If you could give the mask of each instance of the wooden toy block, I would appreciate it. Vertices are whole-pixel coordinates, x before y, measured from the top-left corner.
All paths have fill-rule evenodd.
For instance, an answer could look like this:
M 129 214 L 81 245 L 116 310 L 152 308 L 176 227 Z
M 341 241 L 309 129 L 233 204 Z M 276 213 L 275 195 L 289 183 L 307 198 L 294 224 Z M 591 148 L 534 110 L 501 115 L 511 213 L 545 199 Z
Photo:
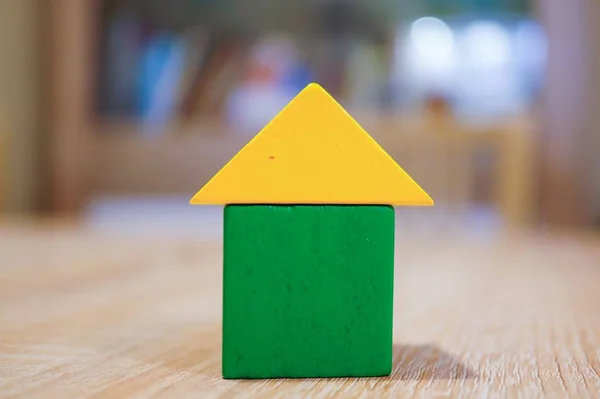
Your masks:
M 432 199 L 358 124 L 336 101 L 317 84 L 311 84 L 300 93 L 190 200 L 191 204 L 226 204 L 224 227 L 223 373 L 224 378 L 383 376 L 391 373 L 394 234 L 394 211 L 391 205 L 433 205 Z
M 215 175 L 191 200 L 192 204 L 274 203 L 287 204 L 378 204 L 401 205 L 433 205 L 432 199 L 360 126 L 330 95 L 317 84 L 311 84 L 300 93 L 254 138 Z
M 225 208 L 224 254 L 223 359 L 223 378 L 329 377 L 390 375 L 392 362 L 392 329 L 394 230 L 394 210 L 391 206 L 369 205 L 230 205 Z

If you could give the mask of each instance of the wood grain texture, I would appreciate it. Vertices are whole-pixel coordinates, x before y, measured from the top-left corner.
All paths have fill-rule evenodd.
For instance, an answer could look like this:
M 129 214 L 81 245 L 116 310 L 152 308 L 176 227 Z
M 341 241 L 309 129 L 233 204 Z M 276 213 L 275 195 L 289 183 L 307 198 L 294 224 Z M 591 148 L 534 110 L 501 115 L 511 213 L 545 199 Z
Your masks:
M 224 378 L 327 377 L 390 376 L 392 363 L 394 240 L 395 209 L 390 206 L 370 205 L 227 205 L 224 211 L 224 227 L 223 342 L 222 369 Z
M 541 397 L 600 397 L 600 240 L 591 238 L 521 236 L 471 239 L 446 234 L 426 240 L 399 236 L 397 242 L 393 372 L 390 377 L 361 379 L 262 380 L 252 381 L 223 380 L 220 375 L 221 283 L 221 238 L 186 240 L 99 235 L 76 228 L 31 228 L 14 226 L 10 228 L 0 227 L 0 397 L 132 397 L 136 398 L 167 397 L 235 398 L 468 397 L 534 398 Z

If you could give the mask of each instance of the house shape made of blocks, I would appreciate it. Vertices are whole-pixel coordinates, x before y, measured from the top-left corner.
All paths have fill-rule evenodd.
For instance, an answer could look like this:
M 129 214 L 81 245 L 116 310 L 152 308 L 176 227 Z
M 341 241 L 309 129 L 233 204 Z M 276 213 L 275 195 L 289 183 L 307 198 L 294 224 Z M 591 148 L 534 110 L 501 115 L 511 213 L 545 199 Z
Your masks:
M 390 374 L 392 365 L 392 337 L 395 215 L 393 205 L 433 206 L 432 200 L 323 88 L 316 84 L 311 84 L 302 91 L 192 198 L 191 204 L 224 204 L 223 339 L 222 373 L 224 378 L 244 378 L 382 376 Z

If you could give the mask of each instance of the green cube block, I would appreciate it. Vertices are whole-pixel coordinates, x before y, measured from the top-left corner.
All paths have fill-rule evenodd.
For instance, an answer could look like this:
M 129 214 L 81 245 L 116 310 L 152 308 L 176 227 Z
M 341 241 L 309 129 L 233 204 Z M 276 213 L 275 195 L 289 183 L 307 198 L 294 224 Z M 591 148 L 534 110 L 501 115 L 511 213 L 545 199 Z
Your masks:
M 393 268 L 394 250 L 394 210 L 391 206 L 362 205 L 230 205 L 225 207 L 224 248 L 223 359 L 223 378 L 238 378 L 381 376 L 390 374 L 392 362 Z

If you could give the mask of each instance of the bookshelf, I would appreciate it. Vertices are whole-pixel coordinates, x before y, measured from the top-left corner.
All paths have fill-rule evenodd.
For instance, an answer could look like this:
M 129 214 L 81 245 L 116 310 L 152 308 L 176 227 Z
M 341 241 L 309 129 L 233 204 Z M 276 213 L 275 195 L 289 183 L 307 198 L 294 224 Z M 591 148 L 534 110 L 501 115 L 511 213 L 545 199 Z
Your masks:
M 252 103 L 253 94 L 242 91 L 234 101 L 227 98 L 235 83 L 245 79 L 261 82 L 286 68 L 286 84 L 297 91 L 311 80 L 318 80 L 335 94 L 342 96 L 345 90 L 339 79 L 344 73 L 330 55 L 348 29 L 345 19 L 354 21 L 358 38 L 373 42 L 382 54 L 386 52 L 386 25 L 381 18 L 371 21 L 369 12 L 362 16 L 361 6 L 354 7 L 341 18 L 327 2 L 278 2 L 258 0 L 249 5 L 241 1 L 179 0 L 171 2 L 124 0 L 108 0 L 93 2 L 82 0 L 58 0 L 47 5 L 47 28 L 51 65 L 48 75 L 48 118 L 51 134 L 48 178 L 51 182 L 50 208 L 59 211 L 76 211 L 82 209 L 88 199 L 99 192 L 136 190 L 145 178 L 152 159 L 173 173 L 169 179 L 164 173 L 154 175 L 153 184 L 141 184 L 146 191 L 164 192 L 175 188 L 185 193 L 202 182 L 183 179 L 187 167 L 198 176 L 208 175 L 213 167 L 206 163 L 215 160 L 214 151 L 231 151 L 218 154 L 218 160 L 225 159 L 278 110 L 288 93 L 257 92 L 269 109 L 260 109 L 232 118 L 230 108 L 243 109 L 243 104 Z M 305 70 L 282 65 L 269 69 L 269 62 L 289 58 L 310 60 L 319 72 L 318 76 L 308 76 Z M 286 31 L 283 37 L 275 36 L 274 40 L 258 43 L 262 33 Z M 118 172 L 113 172 L 111 160 L 125 157 Z M 323 27 L 333 20 L 340 23 L 339 28 Z M 248 55 L 248 49 L 257 48 L 258 55 Z M 184 58 L 179 53 L 183 45 L 187 50 Z M 291 37 L 295 53 L 288 51 Z M 309 54 L 304 51 L 307 43 L 313 51 Z M 235 124 L 249 127 L 240 132 Z M 173 180 L 189 181 L 174 186 Z M 160 75 L 166 69 L 173 73 Z
M 228 112 L 223 109 L 224 96 L 206 94 L 215 78 L 210 73 L 211 69 L 222 70 L 218 60 L 229 59 L 230 64 L 243 64 L 249 57 L 244 51 L 258 35 L 255 27 L 246 22 L 241 33 L 230 30 L 215 39 L 224 49 L 202 68 L 208 75 L 191 85 L 201 91 L 194 106 L 171 107 L 169 116 L 148 125 L 135 102 L 118 104 L 108 101 L 103 56 L 106 44 L 106 6 L 114 2 L 90 2 L 86 0 L 57 0 L 48 4 L 51 63 L 48 100 L 51 137 L 49 177 L 52 185 L 51 208 L 61 212 L 77 212 L 84 208 L 88 200 L 100 195 L 159 194 L 188 194 L 200 186 L 257 132 L 256 126 L 239 131 L 228 119 Z M 532 198 L 529 169 L 535 140 L 530 115 L 515 117 L 500 124 L 468 126 L 443 115 L 404 113 L 386 110 L 385 98 L 369 92 L 370 97 L 355 99 L 344 84 L 352 76 L 327 56 L 337 44 L 335 32 L 323 32 L 319 38 L 302 31 L 302 9 L 294 11 L 300 20 L 289 20 L 289 30 L 295 32 L 300 47 L 308 42 L 312 51 L 305 55 L 316 67 L 317 79 L 339 98 L 352 98 L 350 110 L 364 126 L 433 195 L 457 206 L 463 206 L 480 188 L 472 174 L 472 154 L 487 148 L 497 154 L 495 169 L 485 172 L 493 175 L 493 187 L 484 189 L 486 195 L 508 218 L 511 224 L 522 224 L 529 217 Z M 357 31 L 372 45 L 366 50 L 384 63 L 378 67 L 368 62 L 369 70 L 385 70 L 391 51 L 385 29 L 378 31 L 366 24 Z M 270 74 L 259 66 L 232 72 L 221 80 L 225 86 L 240 75 L 249 73 L 259 80 Z M 179 10 L 179 16 L 168 16 L 164 23 L 174 31 L 183 32 L 190 26 Z M 178 92 L 178 105 L 185 104 L 191 95 Z M 237 23 L 235 15 L 231 22 L 221 21 L 226 26 Z M 366 82 L 377 81 L 377 76 L 369 76 Z M 137 98 L 129 93 L 124 99 Z M 150 5 L 152 1 L 137 3 Z

